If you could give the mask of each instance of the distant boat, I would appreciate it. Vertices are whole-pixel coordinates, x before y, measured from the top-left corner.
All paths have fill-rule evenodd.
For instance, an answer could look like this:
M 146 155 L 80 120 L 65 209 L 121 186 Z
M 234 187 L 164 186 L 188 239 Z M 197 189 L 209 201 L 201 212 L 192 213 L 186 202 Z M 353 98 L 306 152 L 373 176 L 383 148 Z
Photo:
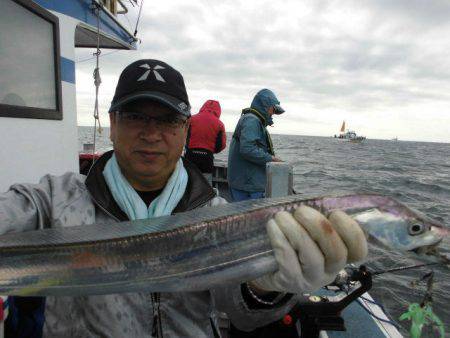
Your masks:
M 395 137 L 391 140 L 394 141 L 398 141 L 398 137 Z
M 340 133 L 337 137 L 337 135 L 334 135 L 334 137 L 340 139 L 352 142 L 361 142 L 367 138 L 364 136 L 358 136 L 355 131 L 347 130 L 345 133 L 345 122 L 344 120 L 341 126 Z

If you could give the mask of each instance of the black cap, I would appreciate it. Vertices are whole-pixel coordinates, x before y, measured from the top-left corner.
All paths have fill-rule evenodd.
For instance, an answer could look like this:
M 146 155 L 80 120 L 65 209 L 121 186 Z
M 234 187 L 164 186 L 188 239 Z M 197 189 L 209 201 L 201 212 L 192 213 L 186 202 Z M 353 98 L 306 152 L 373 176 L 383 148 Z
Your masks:
M 143 99 L 147 99 L 159 102 L 173 109 L 178 113 L 187 117 L 191 116 L 190 109 L 191 109 L 183 78 L 179 72 L 164 62 L 158 60 L 148 59 L 144 59 L 135 62 L 126 67 L 121 73 L 111 105 L 109 112 L 118 111 L 124 105 L 137 100 Z

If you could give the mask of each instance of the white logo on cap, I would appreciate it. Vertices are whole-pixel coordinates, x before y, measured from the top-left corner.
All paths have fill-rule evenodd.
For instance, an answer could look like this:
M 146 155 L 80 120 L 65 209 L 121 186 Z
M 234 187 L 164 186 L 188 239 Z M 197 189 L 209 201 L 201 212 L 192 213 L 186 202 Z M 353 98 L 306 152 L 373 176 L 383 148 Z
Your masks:
M 179 108 L 183 110 L 187 109 L 187 105 L 183 102 L 182 102 L 178 104 Z
M 147 64 L 144 64 L 139 66 L 140 67 L 147 69 L 144 73 L 137 81 L 145 81 L 148 77 L 149 73 L 152 71 L 152 67 Z M 157 65 L 153 68 L 153 72 L 157 80 L 162 82 L 166 82 L 164 79 L 157 70 L 164 69 L 166 69 L 165 68 L 159 65 Z

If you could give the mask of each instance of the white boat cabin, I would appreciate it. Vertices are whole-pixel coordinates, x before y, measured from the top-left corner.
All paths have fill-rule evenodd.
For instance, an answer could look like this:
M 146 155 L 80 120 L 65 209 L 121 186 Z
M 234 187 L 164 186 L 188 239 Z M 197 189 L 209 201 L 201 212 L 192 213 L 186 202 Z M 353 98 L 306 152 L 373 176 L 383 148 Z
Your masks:
M 78 171 L 78 144 L 75 78 L 75 47 L 96 48 L 99 35 L 99 47 L 117 49 L 135 49 L 136 37 L 120 24 L 116 14 L 127 12 L 120 1 L 112 0 L 0 0 L 0 84 L 0 132 L 2 143 L 0 150 L 1 169 L 0 182 L 0 192 L 6 191 L 11 184 L 21 182 L 37 183 L 40 177 L 48 173 L 61 174 L 67 171 Z

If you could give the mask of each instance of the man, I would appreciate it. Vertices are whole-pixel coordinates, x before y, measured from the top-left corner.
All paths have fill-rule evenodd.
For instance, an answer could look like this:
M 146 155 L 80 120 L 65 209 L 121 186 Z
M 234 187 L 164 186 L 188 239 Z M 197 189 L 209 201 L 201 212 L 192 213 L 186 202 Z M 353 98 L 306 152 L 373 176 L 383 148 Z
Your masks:
M 273 124 L 272 118 L 274 114 L 282 114 L 284 111 L 274 93 L 268 89 L 262 89 L 255 95 L 250 108 L 244 109 L 236 127 L 231 141 L 228 159 L 228 181 L 231 193 L 234 201 L 239 201 L 264 197 L 266 181 L 266 163 L 273 161 L 276 162 L 282 161 L 275 156 L 271 139 L 266 127 Z
M 220 120 L 221 110 L 220 103 L 215 100 L 207 100 L 196 115 L 192 115 L 188 138 L 186 154 L 186 158 L 193 163 L 208 177 L 212 180 L 212 176 L 214 165 L 214 154 L 221 152 L 226 146 L 226 137 L 224 124 Z
M 71 173 L 58 177 L 46 176 L 37 185 L 17 184 L 0 197 L 0 229 L 2 233 L 10 231 L 25 231 L 47 227 L 64 227 L 82 224 L 103 223 L 149 218 L 224 203 L 214 192 L 197 168 L 181 158 L 189 124 L 190 106 L 182 75 L 166 63 L 155 60 L 140 60 L 129 65 L 121 74 L 110 109 L 111 135 L 113 150 L 100 157 L 87 176 Z M 266 225 L 279 266 L 278 272 L 241 285 L 217 285 L 217 289 L 198 292 L 156 293 L 146 292 L 77 297 L 47 297 L 44 330 L 45 337 L 216 337 L 220 334 L 216 324 L 216 310 L 226 312 L 236 327 L 249 330 L 280 318 L 292 304 L 291 296 L 284 292 L 303 292 L 319 288 L 333 280 L 335 273 L 347 263 L 347 254 L 361 258 L 365 255 L 364 250 L 347 249 L 345 233 L 336 233 L 324 216 L 312 209 L 296 210 L 304 226 L 326 231 L 316 243 L 290 213 L 281 213 Z M 344 214 L 343 222 L 351 229 L 362 230 Z M 332 241 L 333 247 L 321 244 L 323 239 Z M 365 243 L 364 236 L 361 232 L 360 242 Z

